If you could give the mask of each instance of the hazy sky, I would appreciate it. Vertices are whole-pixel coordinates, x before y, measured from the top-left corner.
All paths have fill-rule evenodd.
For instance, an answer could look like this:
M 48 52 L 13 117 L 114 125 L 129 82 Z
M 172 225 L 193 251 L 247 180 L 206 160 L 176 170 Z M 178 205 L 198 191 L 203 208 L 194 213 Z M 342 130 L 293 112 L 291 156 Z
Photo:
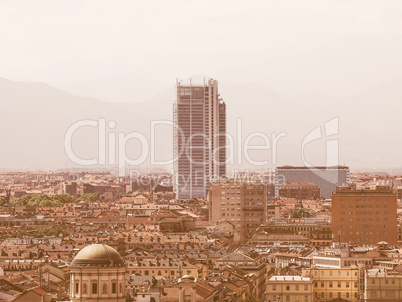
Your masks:
M 69 88 L 71 92 L 103 98 L 108 101 L 139 101 L 175 83 L 175 77 L 185 78 L 194 75 L 207 75 L 229 83 L 255 82 L 287 95 L 295 95 L 313 92 L 337 96 L 348 96 L 380 83 L 400 78 L 402 45 L 402 1 L 349 1 L 345 0 L 287 1 L 220 1 L 214 0 L 190 1 L 132 1 L 74 0 L 63 1 L 1 0 L 0 5 L 0 77 L 16 80 L 42 81 L 58 87 Z

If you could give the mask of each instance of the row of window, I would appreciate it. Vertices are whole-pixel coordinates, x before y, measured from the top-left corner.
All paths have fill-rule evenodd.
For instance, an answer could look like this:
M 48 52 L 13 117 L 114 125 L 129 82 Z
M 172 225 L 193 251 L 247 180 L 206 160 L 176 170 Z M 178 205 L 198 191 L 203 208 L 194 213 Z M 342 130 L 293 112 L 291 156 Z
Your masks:
M 92 282 L 91 285 L 91 294 L 98 294 L 98 283 L 96 282 Z M 112 294 L 116 294 L 117 292 L 117 284 L 116 282 L 112 282 L 111 292 Z M 82 286 L 82 294 L 88 294 L 88 285 L 87 283 L 83 283 Z M 102 294 L 108 294 L 108 284 L 104 283 L 102 289 Z M 79 294 L 80 290 L 80 284 L 81 283 L 77 282 L 75 284 L 75 294 Z M 119 293 L 122 293 L 122 283 L 119 283 Z
M 327 274 L 324 270 L 321 270 L 320 272 L 320 276 L 326 276 Z M 337 276 L 340 277 L 342 276 L 342 271 L 337 271 Z M 345 275 L 346 276 L 350 276 L 350 271 L 344 271 Z M 333 271 L 328 271 L 328 277 L 329 276 L 333 276 Z M 314 272 L 314 276 L 318 276 L 319 273 L 316 269 Z M 356 270 L 354 273 L 354 276 L 357 276 L 358 274 L 358 273 Z
M 319 287 L 324 288 L 325 286 L 325 282 L 316 282 L 314 283 L 314 287 L 318 287 L 318 283 L 320 283 L 321 286 Z M 337 283 L 337 287 L 340 288 L 342 287 L 342 282 L 340 281 L 338 282 Z M 330 280 L 328 285 L 331 289 L 333 286 L 333 282 L 331 281 Z M 348 280 L 345 285 L 347 289 L 348 288 L 350 287 L 350 283 Z M 354 282 L 354 287 L 356 288 L 358 287 L 357 282 Z
M 373 215 L 373 212 L 369 211 L 370 212 L 357 212 L 359 211 L 355 212 L 350 211 L 349 210 L 348 215 L 357 215 L 355 216 L 362 215 Z M 383 215 L 388 215 L 388 213 L 389 212 L 385 211 L 384 210 Z M 376 214 L 374 215 L 380 215 L 380 212 L 378 211 L 374 213 Z M 345 215 L 345 212 L 343 211 L 341 211 L 341 215 Z
M 286 291 L 290 291 L 292 287 L 291 285 L 286 285 L 285 289 Z M 294 289 L 297 291 L 301 290 L 300 289 L 299 285 L 297 283 L 295 286 L 294 284 Z M 275 291 L 277 290 L 277 288 L 276 284 L 273 284 L 272 286 L 272 290 Z M 308 291 L 308 286 L 306 283 L 304 286 L 304 291 Z
M 358 231 L 354 233 L 357 235 L 373 235 L 373 232 L 360 232 Z M 388 232 L 386 231 L 385 230 L 384 235 L 388 235 Z M 353 235 L 353 232 L 349 232 L 349 235 Z M 380 235 L 380 232 L 376 232 L 376 235 Z M 342 235 L 345 235 L 345 232 L 341 232 Z
M 390 281 L 393 285 L 395 284 L 395 280 L 394 278 L 391 280 L 390 280 L 386 278 L 384 280 L 385 284 L 389 284 Z M 371 285 L 372 283 L 373 285 L 376 284 L 376 279 L 373 278 L 371 281 Z
M 355 205 L 356 210 L 358 208 L 373 208 L 373 206 L 371 205 Z M 375 209 L 376 208 L 379 209 L 380 207 L 380 205 L 376 205 Z M 384 209 L 389 207 L 386 205 L 383 206 Z M 341 205 L 341 208 L 345 208 L 345 205 Z M 349 205 L 349 208 L 353 208 L 353 205 Z
M 320 293 L 316 292 L 315 293 L 315 298 L 323 298 L 325 297 L 325 293 L 323 292 Z M 329 298 L 333 298 L 334 295 L 333 294 L 335 293 L 329 292 L 328 295 Z M 348 292 L 345 293 L 345 298 L 350 298 L 350 293 Z M 338 292 L 337 295 L 338 298 L 340 298 L 342 297 L 342 293 L 340 292 Z M 358 295 L 356 291 L 354 294 L 354 298 L 357 298 Z
M 368 198 L 356 198 L 355 201 L 358 202 L 372 202 L 373 200 L 372 198 L 366 199 Z M 381 199 L 377 198 L 376 197 L 375 202 L 379 202 L 380 200 Z M 341 202 L 345 202 L 345 199 L 343 198 L 341 198 Z M 353 198 L 351 198 L 350 197 L 349 202 L 353 202 Z M 386 198 L 384 198 L 383 201 L 386 202 L 389 200 Z
M 278 296 L 278 300 L 277 301 L 277 296 L 275 295 L 273 295 L 273 300 L 272 300 L 273 302 L 280 301 L 280 296 Z M 290 296 L 288 295 L 285 296 L 285 301 L 290 301 Z M 304 299 L 305 302 L 309 301 L 308 296 L 305 296 Z

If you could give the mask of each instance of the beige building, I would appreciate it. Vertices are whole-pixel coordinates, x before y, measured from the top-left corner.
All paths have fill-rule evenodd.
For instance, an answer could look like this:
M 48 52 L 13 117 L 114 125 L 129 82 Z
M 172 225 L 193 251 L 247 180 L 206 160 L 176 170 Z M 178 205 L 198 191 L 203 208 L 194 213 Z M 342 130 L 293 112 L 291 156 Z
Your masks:
M 313 282 L 312 278 L 308 277 L 296 276 L 272 276 L 266 283 L 266 297 L 265 301 L 270 302 L 286 301 L 287 302 L 313 302 Z
M 125 279 L 126 267 L 123 260 L 118 252 L 110 246 L 103 244 L 92 244 L 82 249 L 76 256 L 72 262 L 70 273 L 70 298 L 71 302 L 89 302 L 93 301 L 116 302 L 125 302 L 126 298 Z
M 257 180 L 235 179 L 229 179 L 227 180 L 222 180 L 218 183 L 211 183 L 210 186 L 208 198 L 210 206 L 209 209 L 210 221 L 228 221 L 240 228 L 241 238 L 242 241 L 248 241 L 252 236 L 260 225 L 266 222 L 267 208 L 267 186 Z
M 364 283 L 365 289 L 365 301 L 375 302 L 386 301 L 402 301 L 402 275 L 389 274 L 386 270 L 370 269 L 371 270 L 366 270 L 365 275 Z
M 313 289 L 314 301 L 331 301 L 337 299 L 342 299 L 348 301 L 355 302 L 360 301 L 360 297 L 363 296 L 363 292 L 359 293 L 360 270 L 355 266 L 348 268 L 332 268 L 314 267 L 302 271 L 302 276 L 313 278 Z

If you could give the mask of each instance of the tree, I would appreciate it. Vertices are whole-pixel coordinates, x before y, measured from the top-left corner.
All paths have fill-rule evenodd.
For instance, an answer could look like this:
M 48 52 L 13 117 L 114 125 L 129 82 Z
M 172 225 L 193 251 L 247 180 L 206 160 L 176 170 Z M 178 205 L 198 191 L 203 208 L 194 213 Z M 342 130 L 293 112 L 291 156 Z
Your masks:
M 81 199 L 85 201 L 92 202 L 94 202 L 99 201 L 100 197 L 100 193 L 86 193 L 82 195 L 81 194 L 80 199 Z
M 53 200 L 56 200 L 62 202 L 63 204 L 70 203 L 75 203 L 76 201 L 76 200 L 73 196 L 66 194 L 57 194 L 53 196 Z
M 41 238 L 47 236 L 51 236 L 58 237 L 60 233 L 61 234 L 65 237 L 69 234 L 63 227 L 59 226 L 54 226 L 56 227 L 51 227 L 44 229 L 37 230 L 32 232 L 33 231 L 20 231 L 12 234 L 10 237 L 15 238 L 20 238 L 24 236 L 32 236 L 35 238 Z
M 3 197 L 0 197 L 0 206 L 3 207 L 6 203 L 7 205 L 7 199 Z
M 291 218 L 300 218 L 305 217 L 304 214 L 306 210 L 307 209 L 301 208 L 297 209 L 294 209 L 291 214 Z

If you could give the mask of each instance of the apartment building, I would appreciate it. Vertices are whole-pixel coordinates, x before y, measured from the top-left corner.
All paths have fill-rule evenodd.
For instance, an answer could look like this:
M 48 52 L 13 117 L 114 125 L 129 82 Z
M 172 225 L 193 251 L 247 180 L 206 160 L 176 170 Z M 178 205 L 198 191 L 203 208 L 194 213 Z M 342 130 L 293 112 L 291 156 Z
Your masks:
M 370 269 L 365 271 L 364 285 L 365 291 L 364 301 L 376 302 L 385 301 L 402 301 L 402 275 L 388 273 L 385 269 Z
M 289 302 L 310 302 L 314 301 L 313 296 L 313 282 L 312 278 L 308 277 L 298 276 L 272 276 L 266 283 L 266 297 L 265 301 L 272 302 L 282 301 Z
M 267 209 L 267 187 L 261 181 L 238 179 L 223 180 L 218 183 L 211 183 L 208 196 L 209 204 L 209 212 L 210 221 L 228 221 L 240 228 L 241 238 L 242 241 L 248 241 L 255 232 L 258 227 L 266 221 Z
M 374 244 L 381 241 L 385 241 L 392 245 L 396 245 L 398 240 L 397 229 L 397 197 L 391 187 L 381 186 L 360 188 L 355 186 L 350 186 L 346 187 L 338 187 L 336 191 L 332 196 L 332 233 L 336 241 L 347 243 L 352 243 L 361 245 L 366 244 Z
M 302 276 L 311 278 L 314 280 L 313 287 L 313 293 L 314 301 L 320 301 L 324 302 L 329 301 L 345 301 L 355 302 L 360 301 L 360 298 L 363 294 L 359 286 L 360 282 L 361 270 L 355 266 L 348 268 L 339 268 L 319 267 L 311 266 L 313 267 L 302 271 Z

